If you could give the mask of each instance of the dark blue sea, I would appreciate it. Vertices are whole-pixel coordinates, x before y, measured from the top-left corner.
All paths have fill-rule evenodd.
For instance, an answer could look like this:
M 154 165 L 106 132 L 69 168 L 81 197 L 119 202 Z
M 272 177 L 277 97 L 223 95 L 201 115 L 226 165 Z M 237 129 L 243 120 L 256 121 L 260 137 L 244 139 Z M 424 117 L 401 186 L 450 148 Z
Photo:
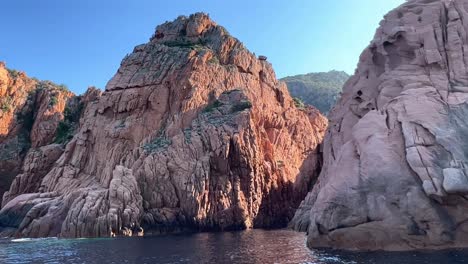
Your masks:
M 389 253 L 382 252 L 372 253 L 356 253 L 329 251 L 319 251 L 309 250 L 305 245 L 305 235 L 287 230 L 276 230 L 272 231 L 258 230 L 249 230 L 240 232 L 208 233 L 135 238 L 97 239 L 59 239 L 55 238 L 39 239 L 0 239 L 0 263 L 95 263 L 99 264 L 110 263 L 219 263 L 223 264 L 234 263 L 359 263 L 393 264 L 412 263 L 468 263 L 468 250 L 459 250 L 424 252 Z

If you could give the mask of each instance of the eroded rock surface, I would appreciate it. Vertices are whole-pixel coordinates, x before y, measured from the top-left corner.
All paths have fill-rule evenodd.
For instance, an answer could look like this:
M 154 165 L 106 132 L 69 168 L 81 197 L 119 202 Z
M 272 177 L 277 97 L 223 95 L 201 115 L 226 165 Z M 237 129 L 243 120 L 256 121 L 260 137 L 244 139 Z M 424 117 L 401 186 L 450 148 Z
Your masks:
M 286 225 L 316 178 L 321 165 L 317 146 L 322 140 L 328 122 L 316 109 L 296 107 L 284 84 L 277 81 L 270 63 L 258 59 L 222 27 L 217 25 L 204 14 L 200 13 L 158 26 L 149 43 L 137 46 L 122 62 L 120 68 L 102 94 L 89 92 L 83 98 L 86 103 L 77 133 L 51 168 L 47 168 L 47 159 L 37 166 L 26 166 L 16 180 L 7 196 L 7 202 L 0 212 L 0 223 L 10 235 L 31 237 L 42 236 L 83 237 L 125 235 L 141 235 L 144 229 L 146 233 L 172 232 L 185 229 L 204 230 L 221 230 L 260 227 L 278 227 Z M 51 153 L 47 158 L 56 159 L 53 145 L 29 154 L 27 159 L 43 158 L 47 151 Z M 23 181 L 35 182 L 22 188 Z M 37 176 L 46 170 L 47 175 Z
M 30 78 L 22 72 L 7 69 L 4 63 L 0 63 L 0 197 L 9 189 L 13 179 L 16 175 L 25 171 L 47 171 L 50 166 L 57 158 L 60 146 L 52 147 L 45 147 L 55 141 L 59 127 L 63 122 L 65 109 L 75 109 L 79 99 L 64 87 L 56 85 L 50 82 Z M 23 160 L 27 161 L 24 168 L 23 167 Z
M 468 47 L 468 0 L 439 1 L 415 0 L 406 3 L 387 14 L 370 45 L 362 54 L 355 74 L 345 85 L 342 97 L 330 114 L 330 125 L 324 144 L 324 167 L 317 184 L 302 204 L 291 224 L 297 230 L 308 231 L 308 246 L 313 247 L 330 247 L 352 249 L 369 249 L 404 250 L 418 248 L 468 247 L 468 183 L 467 179 L 468 143 L 468 79 L 466 51 Z

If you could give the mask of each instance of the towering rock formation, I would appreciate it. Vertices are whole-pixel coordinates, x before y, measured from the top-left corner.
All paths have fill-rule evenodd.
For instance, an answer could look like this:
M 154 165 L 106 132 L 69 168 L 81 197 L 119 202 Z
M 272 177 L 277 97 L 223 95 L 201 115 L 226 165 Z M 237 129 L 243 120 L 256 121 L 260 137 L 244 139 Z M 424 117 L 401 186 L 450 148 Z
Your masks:
M 291 225 L 299 230 L 308 230 L 308 246 L 313 247 L 331 247 L 353 249 L 373 249 L 402 250 L 418 248 L 438 248 L 468 246 L 468 142 L 468 54 L 468 0 L 414 0 L 406 3 L 386 15 L 371 44 L 362 54 L 355 74 L 345 85 L 342 97 L 330 115 L 330 125 L 324 143 L 324 168 L 313 190 L 301 205 Z
M 144 228 L 146 233 L 175 231 L 186 228 L 200 230 L 285 226 L 318 174 L 320 163 L 317 146 L 321 141 L 328 122 L 316 109 L 296 107 L 284 84 L 277 81 L 271 65 L 263 60 L 259 60 L 236 39 L 230 36 L 223 27 L 217 25 L 204 14 L 200 13 L 160 25 L 149 43 L 135 47 L 134 52 L 125 57 L 116 75 L 111 79 L 102 95 L 94 91 L 88 92 L 82 100 L 86 102 L 77 132 L 64 151 L 45 175 L 30 170 L 29 161 L 25 162 L 22 175 L 28 173 L 28 181 L 38 183 L 26 188 L 19 188 L 23 179 L 20 174 L 5 197 L 0 219 L 4 234 L 29 237 L 48 236 L 76 237 L 132 235 Z

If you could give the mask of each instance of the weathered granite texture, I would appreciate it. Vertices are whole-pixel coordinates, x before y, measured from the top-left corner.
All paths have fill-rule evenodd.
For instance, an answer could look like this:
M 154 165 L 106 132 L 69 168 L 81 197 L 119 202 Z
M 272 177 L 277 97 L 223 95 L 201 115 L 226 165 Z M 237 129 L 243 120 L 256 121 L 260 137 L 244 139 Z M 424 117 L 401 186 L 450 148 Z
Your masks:
M 468 54 L 468 1 L 414 0 L 406 3 L 386 15 L 369 47 L 362 53 L 356 73 L 346 84 L 341 98 L 330 114 L 330 124 L 324 143 L 324 167 L 318 181 L 297 212 L 291 226 L 298 230 L 308 231 L 308 246 L 313 247 L 329 247 L 365 250 L 404 250 L 420 248 L 468 247 L 468 120 Z
M 321 165 L 317 147 L 322 140 L 328 122 L 316 109 L 296 107 L 283 83 L 277 81 L 270 63 L 258 59 L 222 27 L 217 25 L 204 14 L 199 13 L 158 26 L 149 43 L 137 46 L 132 53 L 125 57 L 117 73 L 110 81 L 102 94 L 89 92 L 83 99 L 86 103 L 80 121 L 78 131 L 51 168 L 47 166 L 59 153 L 52 147 L 28 154 L 27 160 L 40 158 L 44 161 L 37 166 L 32 162 L 25 162 L 22 175 L 17 176 L 0 213 L 0 226 L 4 226 L 4 234 L 27 237 L 55 236 L 66 237 L 84 237 L 126 235 L 140 235 L 146 233 L 172 232 L 186 229 L 197 230 L 220 230 L 285 226 L 317 177 Z M 22 187 L 23 177 L 35 184 Z

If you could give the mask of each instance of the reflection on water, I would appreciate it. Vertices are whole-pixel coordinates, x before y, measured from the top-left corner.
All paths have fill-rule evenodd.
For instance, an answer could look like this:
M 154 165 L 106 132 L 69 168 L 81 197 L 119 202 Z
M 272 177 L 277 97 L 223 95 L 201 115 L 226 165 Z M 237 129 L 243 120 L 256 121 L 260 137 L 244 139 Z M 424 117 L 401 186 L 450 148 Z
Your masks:
M 211 233 L 155 237 L 106 239 L 30 239 L 0 240 L 0 263 L 144 263 L 380 263 L 468 263 L 468 251 L 453 251 L 425 253 L 410 252 L 406 253 L 349 253 L 326 251 L 310 251 L 305 246 L 305 235 L 286 230 L 267 231 L 259 230 L 250 230 L 241 232 Z

